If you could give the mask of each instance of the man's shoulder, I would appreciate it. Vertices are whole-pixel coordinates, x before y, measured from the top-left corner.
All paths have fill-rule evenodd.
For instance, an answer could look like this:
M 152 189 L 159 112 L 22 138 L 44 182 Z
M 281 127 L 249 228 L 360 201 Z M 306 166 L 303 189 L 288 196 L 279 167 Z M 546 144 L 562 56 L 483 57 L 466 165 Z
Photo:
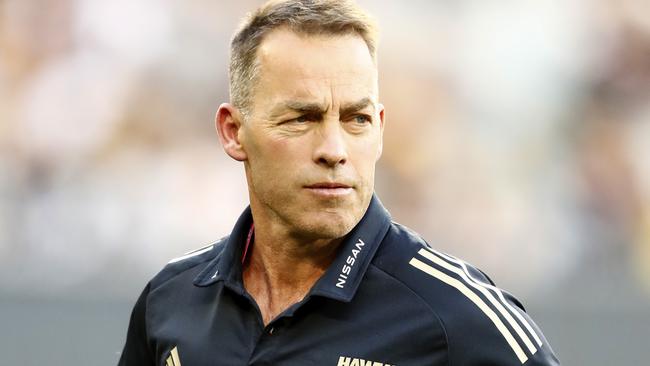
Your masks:
M 427 305 L 433 315 L 439 319 L 445 330 L 451 359 L 472 364 L 481 360 L 497 360 L 495 364 L 509 365 L 523 363 L 530 359 L 534 359 L 533 365 L 554 365 L 557 361 L 540 331 L 525 311 L 522 304 L 512 295 L 496 286 L 488 276 L 476 267 L 458 258 L 435 250 L 418 234 L 404 226 L 393 222 L 391 228 L 384 239 L 373 264 L 394 279 L 398 281 Z M 463 350 L 473 346 L 475 352 L 470 356 Z
M 436 250 L 417 233 L 403 225 L 393 222 L 373 262 L 375 266 L 399 282 L 420 298 L 448 326 L 464 326 L 475 317 L 481 321 L 485 320 L 486 312 L 491 316 L 492 309 L 497 310 L 515 307 L 523 312 L 523 305 L 511 295 L 497 287 L 485 273 L 476 267 L 456 257 Z
M 408 287 L 426 302 L 433 306 L 442 301 L 451 302 L 460 301 L 464 302 L 468 300 L 459 289 L 466 287 L 474 289 L 478 287 L 486 288 L 495 285 L 487 275 L 476 267 L 456 257 L 436 250 L 416 232 L 401 224 L 393 222 L 373 262 L 375 266 Z M 451 294 L 445 293 L 451 288 L 458 290 Z M 447 296 L 441 297 L 441 291 Z
M 149 282 L 152 290 L 181 275 L 189 272 L 193 275 L 196 275 L 221 253 L 229 236 L 226 236 L 212 243 L 186 253 L 169 261 L 157 275 Z

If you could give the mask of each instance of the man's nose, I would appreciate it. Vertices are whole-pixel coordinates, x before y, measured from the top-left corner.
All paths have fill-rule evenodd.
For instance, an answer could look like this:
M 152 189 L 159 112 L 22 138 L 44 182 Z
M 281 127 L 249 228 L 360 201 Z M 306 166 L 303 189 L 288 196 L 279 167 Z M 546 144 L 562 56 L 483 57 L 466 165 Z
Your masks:
M 325 120 L 322 123 L 317 134 L 313 159 L 317 164 L 329 167 L 334 167 L 337 165 L 346 163 L 348 157 L 345 136 L 345 132 L 339 121 L 331 121 Z

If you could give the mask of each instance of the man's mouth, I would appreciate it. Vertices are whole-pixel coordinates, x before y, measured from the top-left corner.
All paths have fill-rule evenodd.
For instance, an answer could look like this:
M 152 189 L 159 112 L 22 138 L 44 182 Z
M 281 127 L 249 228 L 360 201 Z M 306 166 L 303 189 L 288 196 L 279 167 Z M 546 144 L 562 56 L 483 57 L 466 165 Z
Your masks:
M 353 187 L 347 184 L 338 182 L 320 182 L 304 186 L 306 189 L 315 194 L 320 196 L 331 197 L 338 197 L 343 196 L 349 194 L 353 191 Z

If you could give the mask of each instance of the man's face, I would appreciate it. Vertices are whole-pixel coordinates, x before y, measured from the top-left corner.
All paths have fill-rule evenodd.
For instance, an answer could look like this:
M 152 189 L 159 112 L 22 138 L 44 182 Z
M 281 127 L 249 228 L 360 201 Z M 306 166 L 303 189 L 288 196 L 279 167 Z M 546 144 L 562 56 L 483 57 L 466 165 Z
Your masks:
M 246 154 L 245 165 L 252 206 L 255 214 L 270 219 L 274 224 L 279 224 L 293 236 L 312 239 L 332 239 L 344 236 L 358 223 L 367 208 L 373 192 L 375 164 L 381 153 L 383 126 L 383 106 L 378 104 L 377 71 L 364 41 L 357 35 L 333 36 L 304 36 L 280 28 L 266 36 L 258 51 L 260 71 L 249 115 L 239 130 L 239 138 Z

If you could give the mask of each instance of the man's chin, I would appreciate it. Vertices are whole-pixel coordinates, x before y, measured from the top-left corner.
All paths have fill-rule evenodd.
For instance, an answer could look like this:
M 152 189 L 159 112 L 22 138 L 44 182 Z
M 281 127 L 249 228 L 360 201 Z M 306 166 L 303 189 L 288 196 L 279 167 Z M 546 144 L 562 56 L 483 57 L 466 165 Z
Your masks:
M 349 212 L 342 214 L 334 212 L 319 212 L 318 214 L 308 215 L 310 217 L 303 217 L 304 221 L 302 226 L 304 234 L 311 236 L 314 239 L 338 239 L 348 234 L 358 222 Z

